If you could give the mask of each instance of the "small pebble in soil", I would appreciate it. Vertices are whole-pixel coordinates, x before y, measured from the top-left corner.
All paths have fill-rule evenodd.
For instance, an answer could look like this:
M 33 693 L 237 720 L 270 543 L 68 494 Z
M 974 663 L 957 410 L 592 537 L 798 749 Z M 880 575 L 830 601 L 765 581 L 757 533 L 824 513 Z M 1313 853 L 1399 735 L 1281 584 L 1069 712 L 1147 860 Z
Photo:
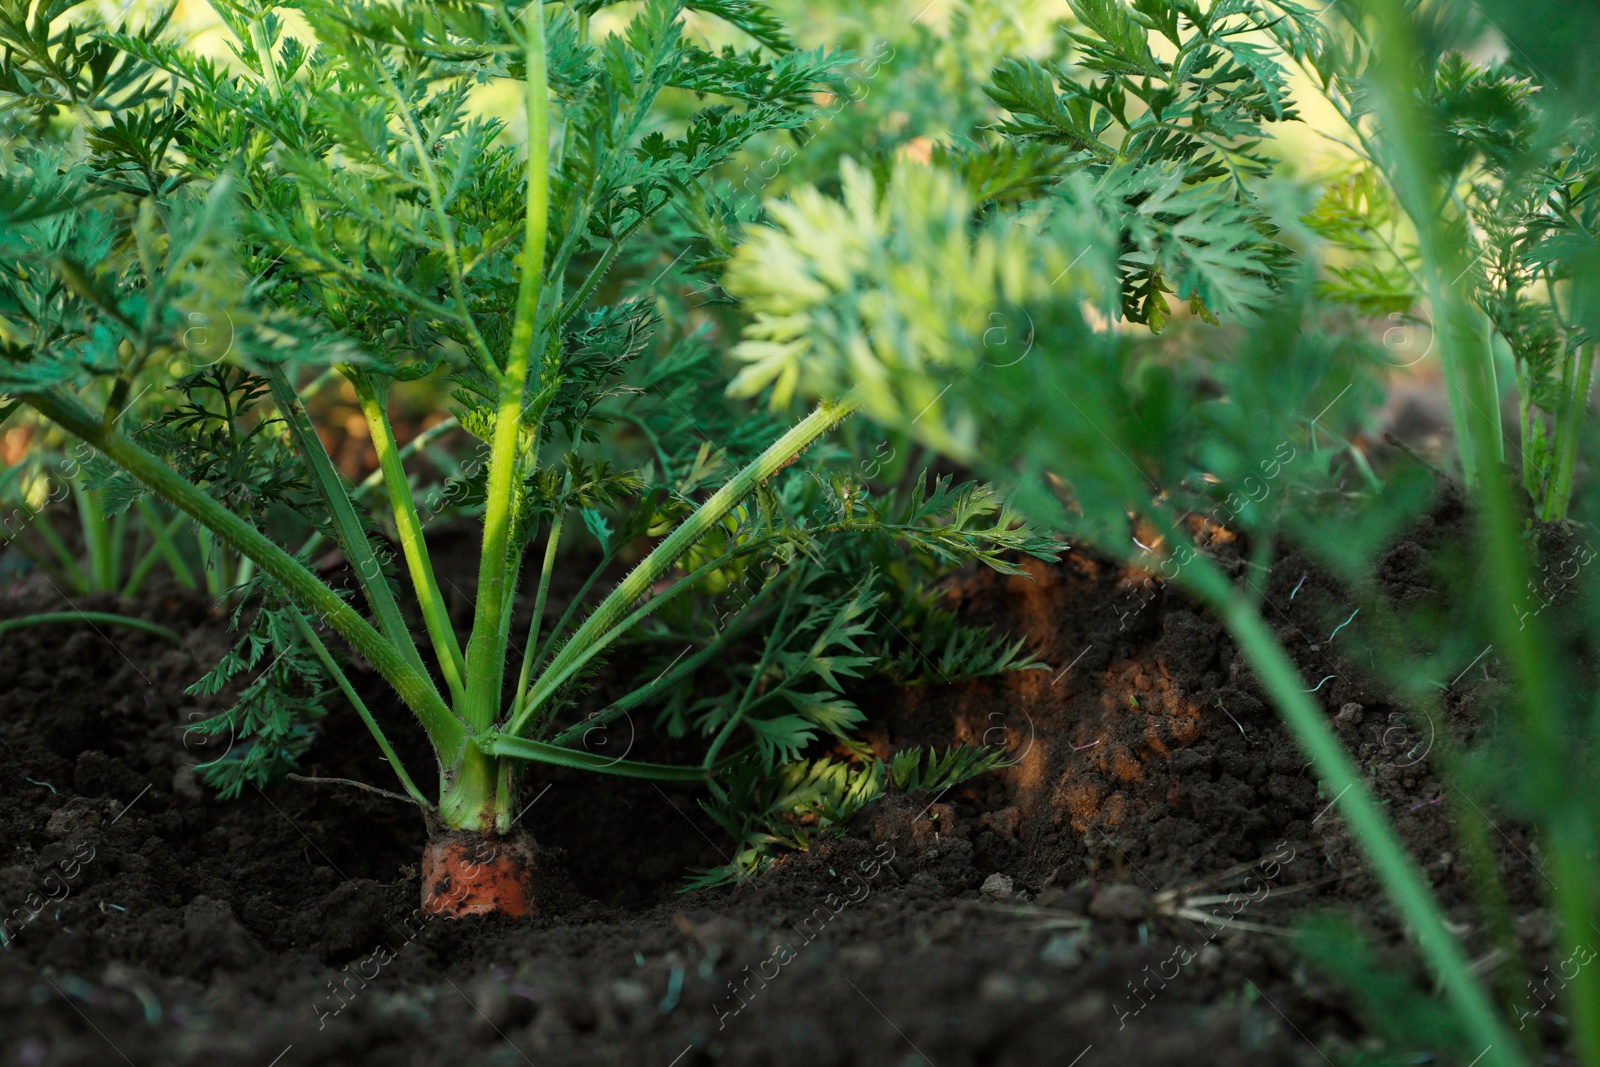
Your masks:
M 1005 1003 L 1020 1000 L 1021 988 L 1020 983 L 1010 975 L 997 972 L 985 976 L 980 985 L 980 995 L 983 1000 L 992 1003 Z
M 987 877 L 980 888 L 980 892 L 983 896 L 997 900 L 1009 899 L 1014 896 L 1014 882 L 1010 876 L 996 872 Z
M 647 1003 L 650 998 L 650 992 L 642 983 L 629 979 L 622 979 L 613 982 L 610 987 L 612 996 L 618 1003 L 631 1008 L 637 1008 Z
M 83 797 L 75 797 L 68 800 L 64 806 L 52 813 L 46 824 L 45 832 L 53 838 L 81 838 L 100 824 L 108 806 Z
M 1147 917 L 1149 910 L 1149 903 L 1146 894 L 1133 885 L 1126 883 L 1117 883 L 1100 888 L 1088 904 L 1089 914 L 1095 918 L 1113 921 L 1137 922 Z
M 1049 998 L 1049 987 L 1037 978 L 1015 976 L 1001 972 L 991 972 L 980 981 L 979 993 L 982 1000 L 995 1004 L 1012 1004 L 1020 1002 L 1034 1004 L 1043 1002 Z
M 1059 967 L 1068 968 L 1074 967 L 1081 963 L 1084 957 L 1083 946 L 1085 935 L 1081 930 L 1053 935 L 1046 943 L 1040 953 L 1040 958 L 1045 962 Z

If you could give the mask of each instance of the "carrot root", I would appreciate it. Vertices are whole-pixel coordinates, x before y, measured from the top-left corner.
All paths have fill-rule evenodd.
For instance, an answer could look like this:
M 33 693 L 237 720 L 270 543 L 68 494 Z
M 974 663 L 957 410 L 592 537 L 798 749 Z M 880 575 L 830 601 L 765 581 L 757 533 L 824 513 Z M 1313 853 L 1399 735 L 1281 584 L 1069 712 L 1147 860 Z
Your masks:
M 422 867 L 422 908 L 426 913 L 452 918 L 495 915 L 521 919 L 538 911 L 533 886 L 535 855 L 532 839 L 523 833 L 505 838 L 468 831 L 452 831 L 430 838 L 425 848 Z

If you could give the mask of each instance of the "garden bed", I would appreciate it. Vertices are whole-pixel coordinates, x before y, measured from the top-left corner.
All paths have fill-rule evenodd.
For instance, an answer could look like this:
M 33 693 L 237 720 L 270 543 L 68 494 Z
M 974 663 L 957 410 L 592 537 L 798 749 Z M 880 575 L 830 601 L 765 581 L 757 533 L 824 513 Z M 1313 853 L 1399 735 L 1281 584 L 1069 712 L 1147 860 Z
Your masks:
M 51 625 L 0 638 L 0 896 L 15 933 L 0 959 L 1 1063 L 22 1065 L 131 1064 L 692 1064 L 1322 1064 L 1316 1045 L 1363 1040 L 1350 999 L 1272 932 L 1329 905 L 1355 911 L 1391 938 L 1388 908 L 1345 829 L 1220 626 L 1172 591 L 1144 592 L 1143 576 L 1076 549 L 1055 566 L 1030 564 L 1031 579 L 969 573 L 949 587 L 965 618 L 1024 631 L 1051 668 L 986 681 L 857 695 L 880 756 L 905 743 L 1007 744 L 1016 765 L 941 794 L 894 795 L 867 809 L 843 835 L 732 888 L 679 894 L 687 871 L 723 863 L 723 839 L 686 787 L 541 769 L 528 777 L 524 822 L 540 841 L 540 914 L 526 923 L 418 918 L 421 817 L 404 803 L 351 789 L 289 780 L 225 803 L 202 792 L 191 766 L 216 754 L 186 729 L 201 709 L 184 691 L 229 640 L 205 599 L 168 590 L 148 593 L 136 613 L 185 632 L 179 648 L 148 634 Z M 1336 587 L 1291 555 L 1267 576 L 1268 617 L 1335 722 L 1454 921 L 1478 929 L 1430 746 L 1328 634 L 1344 616 Z M 354 714 L 333 713 L 302 772 L 388 784 Z M 1463 516 L 1447 508 L 1392 548 L 1378 573 L 1393 597 L 1425 594 L 1436 538 Z M 1496 841 L 1515 913 L 1529 912 L 1540 879 L 1522 830 L 1502 824 Z M 384 722 L 407 714 L 370 674 L 356 682 Z M 1175 916 L 1183 887 L 1226 901 L 1198 906 L 1211 922 Z M 1445 699 L 1462 729 L 1474 718 L 1468 678 Z M 46 601 L 26 592 L 0 605 L 0 616 L 41 610 Z M 666 758 L 640 730 L 633 758 Z M 426 767 L 422 749 L 400 755 Z

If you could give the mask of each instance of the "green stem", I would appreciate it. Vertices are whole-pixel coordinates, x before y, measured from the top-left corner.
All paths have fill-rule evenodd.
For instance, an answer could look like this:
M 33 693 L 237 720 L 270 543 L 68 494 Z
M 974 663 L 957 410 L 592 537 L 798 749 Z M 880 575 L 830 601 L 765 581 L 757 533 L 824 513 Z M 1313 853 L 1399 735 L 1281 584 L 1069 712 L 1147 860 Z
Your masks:
M 566 510 L 558 507 L 546 543 L 534 608 L 524 649 L 522 664 L 514 697 L 512 703 L 513 708 L 520 707 L 526 695 L 535 653 L 541 635 L 542 619 Z
M 309 622 L 299 610 L 293 610 L 293 618 L 298 628 L 327 672 L 334 680 L 364 722 L 407 793 L 427 810 L 432 810 L 433 805 L 416 785 L 374 718 Z
M 1595 356 L 1594 343 L 1590 342 L 1582 346 L 1576 354 L 1576 381 L 1566 397 L 1565 407 L 1557 427 L 1557 463 L 1556 480 L 1547 497 L 1543 518 L 1547 521 L 1560 521 L 1566 518 L 1571 498 L 1578 446 L 1583 422 L 1585 418 Z
M 1485 920 L 1485 929 L 1491 943 L 1505 954 L 1505 961 L 1496 971 L 1494 985 L 1503 1006 L 1513 1007 L 1527 999 L 1525 988 L 1527 974 L 1506 894 L 1489 834 L 1490 821 L 1467 793 L 1458 786 L 1451 797 L 1450 810 L 1461 845 L 1469 876 Z M 1525 1051 L 1537 1056 L 1537 1034 L 1531 1031 L 1524 1034 Z M 1445 765 L 1453 776 L 1460 757 L 1447 749 Z
M 418 452 L 423 450 L 440 436 L 460 426 L 458 420 L 452 416 L 419 433 L 406 445 L 399 449 L 398 458 L 403 463 Z M 383 484 L 384 474 L 381 466 L 356 485 L 351 495 L 353 499 L 360 500 L 372 490 Z M 322 533 L 313 533 L 301 547 L 298 554 L 305 555 L 315 551 L 324 541 Z M 307 394 L 302 390 L 302 396 Z
M 1474 1042 L 1488 1053 L 1484 1063 L 1521 1065 L 1516 1043 L 1497 1016 L 1488 997 L 1476 981 L 1463 949 L 1446 928 L 1443 916 L 1420 869 L 1402 847 L 1394 831 L 1320 709 L 1308 695 L 1299 674 L 1254 607 L 1234 589 L 1213 563 L 1198 554 L 1184 570 L 1184 582 L 1217 611 L 1276 705 L 1281 716 L 1327 786 L 1355 838 L 1419 946 Z
M 769 632 L 760 657 L 734 712 L 710 744 L 703 762 L 708 768 L 715 763 L 717 754 L 733 734 L 751 708 L 752 700 L 779 643 L 773 638 L 786 632 L 784 626 L 796 596 L 804 584 L 803 574 L 791 576 L 788 591 L 781 604 L 777 618 Z
M 186 522 L 186 516 L 177 515 L 170 524 L 163 524 L 158 514 L 149 501 L 142 498 L 134 502 L 151 530 L 157 547 L 177 581 L 186 588 L 196 588 L 194 576 L 177 550 L 173 538 Z
M 219 595 L 215 578 L 213 560 L 214 555 L 212 538 L 209 531 L 199 527 L 195 532 L 195 539 L 201 571 L 207 595 L 214 599 Z
M 508 639 L 505 612 L 512 566 L 512 534 L 521 491 L 524 402 L 543 284 L 544 255 L 548 222 L 548 96 L 542 4 L 534 3 L 527 9 L 527 74 L 525 93 L 529 143 L 525 232 L 517 306 L 505 368 L 499 382 L 499 398 L 488 467 L 483 541 L 474 622 L 467 655 L 469 671 L 463 714 L 469 726 L 480 731 L 489 727 L 498 716 Z
M 1503 424 L 1502 420 L 1498 374 L 1493 345 L 1495 333 L 1492 321 L 1484 314 L 1483 368 L 1487 381 L 1487 398 L 1489 402 L 1486 413 L 1490 431 L 1492 435 L 1494 455 L 1497 463 L 1503 465 L 1505 457 Z
M 1593 828 L 1581 806 L 1585 799 L 1575 784 L 1583 778 L 1573 761 L 1568 703 L 1553 682 L 1556 676 L 1545 621 L 1537 615 L 1524 622 L 1516 609 L 1526 596 L 1527 570 L 1518 514 L 1494 451 L 1486 406 L 1494 403 L 1483 374 L 1468 362 L 1460 382 L 1470 422 L 1462 448 L 1471 450 L 1480 469 L 1490 474 L 1480 480 L 1475 497 L 1485 582 L 1508 608 L 1493 613 L 1497 647 L 1510 668 L 1514 706 L 1529 761 L 1523 794 L 1541 817 L 1567 956 L 1588 945 L 1594 913 L 1588 858 L 1593 846 Z M 1426 194 L 1438 181 L 1441 173 L 1428 153 L 1435 140 L 1418 105 L 1414 32 L 1401 0 L 1388 0 L 1374 8 L 1383 45 L 1374 52 L 1378 113 L 1394 147 L 1397 172 L 1408 180 L 1400 187 L 1401 200 L 1417 229 L 1430 300 L 1446 328 L 1439 334 L 1445 362 L 1461 364 L 1470 350 L 1470 309 L 1458 286 L 1469 265 L 1461 231 L 1440 226 L 1437 212 L 1429 212 Z M 1572 1022 L 1578 1062 L 1586 1067 L 1600 1067 L 1600 977 L 1594 968 L 1581 968 L 1571 984 Z
M 32 626 L 83 622 L 122 626 L 156 635 L 174 643 L 182 643 L 182 636 L 170 629 L 141 619 L 113 613 L 73 611 L 38 614 L 21 617 L 0 622 L 0 633 Z
M 1539 502 L 1543 488 L 1540 482 L 1540 477 L 1534 466 L 1535 449 L 1532 445 L 1535 430 L 1533 394 L 1519 360 L 1517 366 L 1517 384 L 1519 395 L 1519 426 L 1522 444 L 1521 455 L 1521 474 L 1523 487 L 1536 506 Z
M 600 560 L 590 573 L 576 594 L 570 601 L 547 636 L 542 639 L 541 646 L 535 654 L 533 662 L 533 671 L 539 671 L 547 658 L 552 652 L 574 616 L 586 599 L 590 591 L 601 576 L 615 559 L 615 551 L 619 546 L 613 546 L 612 550 L 604 552 Z
M 41 538 L 56 558 L 66 579 L 80 592 L 87 592 L 91 590 L 90 583 L 64 542 L 54 528 L 47 514 L 39 513 L 35 525 Z
M 354 507 L 341 476 L 335 468 L 293 387 L 281 370 L 273 369 L 265 375 L 277 406 L 297 446 L 309 465 L 320 494 L 329 511 L 340 546 L 354 570 L 383 634 L 407 661 L 414 671 L 432 687 L 432 681 Z
M 440 241 L 449 273 L 457 315 L 472 342 L 471 350 L 478 359 L 484 372 L 492 373 L 494 361 L 473 317 L 465 288 L 461 260 L 455 241 L 442 187 L 432 163 L 432 152 L 416 123 L 414 114 L 381 60 L 376 66 L 392 99 L 417 158 L 428 190 L 430 204 L 440 230 Z M 537 72 L 540 84 L 544 84 L 544 65 L 542 3 L 535 3 L 529 6 L 530 24 L 537 22 L 538 49 Z M 529 80 L 533 80 L 535 60 L 529 51 Z M 530 115 L 530 147 L 533 130 Z
M 113 592 L 116 582 L 111 545 L 111 530 L 104 514 L 99 491 L 79 488 L 74 483 L 87 558 L 91 592 Z
M 550 741 L 557 746 L 568 746 L 588 730 L 619 717 L 690 675 L 703 664 L 752 631 L 760 624 L 760 616 L 750 611 L 775 585 L 769 582 L 741 610 L 735 621 L 697 652 L 673 664 L 661 675 L 580 722 L 568 727 Z
M 109 562 L 106 569 L 106 591 L 113 592 L 117 589 L 122 567 L 127 522 L 125 511 L 112 519 L 109 524 Z
M 658 693 L 680 681 L 713 657 L 726 646 L 720 642 L 714 642 L 693 655 L 680 660 L 660 676 L 561 732 L 549 742 L 558 747 L 567 747 L 590 730 L 608 723 L 654 697 Z
M 200 553 L 208 595 L 214 599 L 221 597 L 227 587 L 220 572 L 223 552 L 212 532 L 202 527 L 195 534 Z
M 451 765 L 446 786 L 442 791 L 438 811 L 441 820 L 448 828 L 505 833 L 511 829 L 513 800 L 502 787 L 503 768 L 494 754 L 474 744 L 468 744 Z
M 388 493 L 391 508 L 415 595 L 421 608 L 428 633 L 453 699 L 459 704 L 464 695 L 465 662 L 433 571 L 426 541 L 386 411 L 386 387 L 367 374 L 356 374 L 352 380 L 379 462 L 379 471 Z
M 497 757 L 521 760 L 621 776 L 665 781 L 700 782 L 707 780 L 720 768 L 699 766 L 680 766 L 638 762 L 599 756 L 586 752 L 497 732 L 485 735 L 477 744 L 483 751 Z
M 139 556 L 127 580 L 122 586 L 118 594 L 121 599 L 131 599 L 136 595 L 156 563 L 161 557 L 161 546 L 152 536 L 152 542 Z
M 700 580 L 738 558 L 758 550 L 768 539 L 761 540 L 728 552 L 707 562 L 677 580 L 665 591 L 645 599 L 635 610 L 588 643 L 580 653 L 559 666 L 554 663 L 540 677 L 539 686 L 547 695 L 556 691 L 579 672 L 587 663 L 623 635 L 632 632 L 643 619 L 696 587 Z M 530 696 L 528 710 L 535 706 Z
M 518 735 L 539 706 L 552 695 L 578 661 L 593 655 L 591 649 L 679 558 L 751 492 L 856 409 L 858 401 L 825 401 L 737 474 L 682 523 L 624 578 L 617 588 L 600 603 L 550 663 L 531 692 L 527 704 L 517 711 L 507 732 Z
M 25 396 L 28 403 L 46 417 L 82 439 L 236 551 L 252 559 L 282 585 L 298 605 L 335 629 L 386 679 L 421 722 L 441 760 L 449 763 L 467 747 L 467 731 L 442 701 L 430 680 L 338 595 L 292 557 L 244 520 L 232 513 L 151 454 L 97 418 L 69 394 L 41 393 Z
M 270 87 L 274 98 L 282 97 L 282 86 L 280 76 L 266 36 L 265 28 L 260 18 L 251 19 L 250 28 L 251 43 L 261 64 L 264 77 Z

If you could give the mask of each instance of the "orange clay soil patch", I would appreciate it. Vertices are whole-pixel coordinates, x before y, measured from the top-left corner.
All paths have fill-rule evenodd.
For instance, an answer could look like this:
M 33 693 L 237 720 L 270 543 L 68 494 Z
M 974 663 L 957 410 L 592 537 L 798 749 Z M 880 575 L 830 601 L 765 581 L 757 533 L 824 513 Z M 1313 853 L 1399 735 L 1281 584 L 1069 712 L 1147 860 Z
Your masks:
M 499 915 L 521 919 L 538 910 L 533 895 L 534 846 L 531 838 L 522 833 L 509 837 L 488 836 L 469 831 L 455 831 L 432 837 L 425 848 L 422 867 L 422 908 L 426 913 L 453 918 L 484 915 Z

